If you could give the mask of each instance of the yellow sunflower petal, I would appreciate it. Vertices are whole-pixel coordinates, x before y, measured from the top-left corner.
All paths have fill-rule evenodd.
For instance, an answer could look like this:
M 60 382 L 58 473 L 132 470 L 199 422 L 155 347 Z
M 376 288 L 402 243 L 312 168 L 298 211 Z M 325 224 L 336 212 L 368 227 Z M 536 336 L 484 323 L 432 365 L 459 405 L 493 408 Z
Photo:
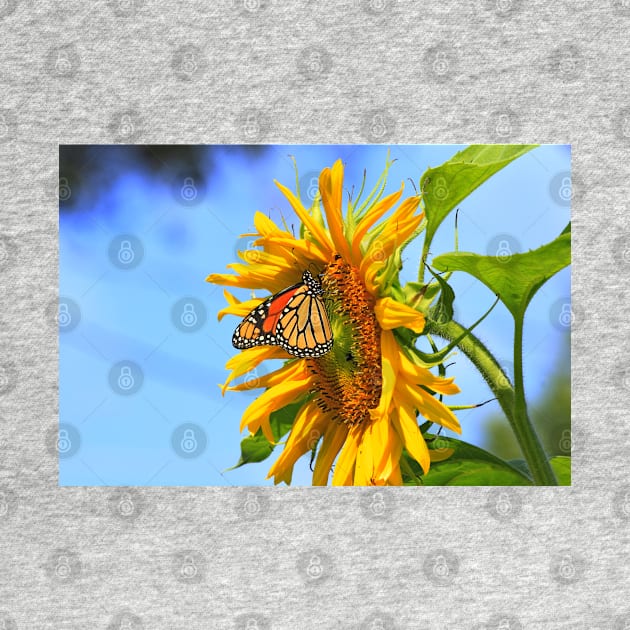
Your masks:
M 418 426 L 416 418 L 407 405 L 402 405 L 392 417 L 393 423 L 408 452 L 420 465 L 425 473 L 429 470 L 430 464 L 430 457 L 428 448 Z
M 254 217 L 254 224 L 258 232 L 261 236 L 280 235 L 291 235 L 287 231 L 282 229 L 272 220 L 260 211 L 256 211 Z
M 433 422 L 441 425 L 458 433 L 461 433 L 461 427 L 456 417 L 450 409 L 438 400 L 420 388 L 412 386 L 407 383 L 403 383 L 401 388 L 408 400 L 412 400 L 415 407 L 425 418 Z
M 361 244 L 368 231 L 380 217 L 384 214 L 397 203 L 403 192 L 404 187 L 403 185 L 399 191 L 388 196 L 376 203 L 364 217 L 359 222 L 353 235 L 352 242 L 352 259 L 355 264 L 359 264 L 361 260 Z
M 330 471 L 333 463 L 345 441 L 348 431 L 347 427 L 342 424 L 337 424 L 333 422 L 329 422 L 326 428 L 323 440 L 318 452 L 314 470 L 312 482 L 314 486 L 323 486 L 327 484 Z
M 362 430 L 360 425 L 354 425 L 349 431 L 342 449 L 335 466 L 332 482 L 333 485 L 352 485 L 354 475 L 354 471 L 358 448 Z
M 290 483 L 292 470 L 295 463 L 300 457 L 313 448 L 322 434 L 328 419 L 315 404 L 309 401 L 301 407 L 296 416 L 288 439 L 280 456 L 273 465 L 268 473 L 267 478 L 274 476 L 276 484 L 282 481 Z M 287 473 L 289 473 L 287 482 Z
M 400 371 L 401 377 L 405 379 L 409 384 L 417 385 L 421 384 L 441 394 L 450 395 L 460 393 L 460 389 L 454 382 L 454 377 L 447 378 L 434 375 L 425 367 L 414 364 L 407 358 L 401 349 L 399 355 Z
M 307 368 L 304 360 L 288 361 L 284 366 L 263 376 L 253 378 L 253 382 L 248 382 L 234 386 L 227 387 L 231 391 L 248 391 L 252 389 L 265 388 L 272 387 L 284 381 L 293 380 L 299 380 L 309 377 L 310 373 Z
M 264 301 L 264 298 L 256 298 L 241 302 L 226 290 L 224 290 L 224 295 L 230 304 L 230 305 L 222 309 L 218 313 L 218 320 L 221 321 L 224 316 L 229 314 L 243 317 L 247 316 L 250 312 L 262 302 Z
M 223 394 L 232 380 L 255 369 L 262 361 L 269 359 L 286 359 L 286 352 L 278 346 L 255 346 L 239 353 L 229 359 L 226 364 L 226 369 L 232 370 L 222 388 Z
M 332 168 L 325 168 L 321 171 L 319 179 L 319 187 L 326 216 L 331 239 L 338 253 L 346 260 L 350 260 L 350 250 L 349 245 L 344 233 L 342 210 L 343 180 L 344 170 L 342 161 L 337 159 Z
M 270 442 L 274 441 L 269 422 L 269 417 L 272 412 L 298 400 L 302 395 L 307 393 L 312 385 L 311 377 L 293 381 L 284 381 L 268 389 L 247 407 L 241 420 L 240 430 L 243 431 L 246 426 L 253 435 L 261 427 L 264 435 Z
M 376 445 L 374 444 L 372 428 L 374 428 L 372 423 L 362 431 L 357 451 L 355 466 L 354 481 L 354 485 L 372 485 L 374 477 L 374 453 Z
M 333 246 L 329 236 L 325 229 L 318 225 L 304 208 L 301 203 L 288 188 L 276 181 L 275 183 L 288 200 L 301 221 L 328 256 L 331 257 L 333 253 Z
M 439 462 L 444 461 L 451 457 L 455 450 L 449 447 L 437 449 L 430 449 L 429 452 L 431 462 Z
M 425 319 L 424 315 L 415 309 L 403 303 L 398 302 L 389 297 L 385 297 L 377 301 L 375 308 L 375 313 L 381 327 L 386 330 L 391 330 L 395 328 L 402 327 L 408 328 L 417 333 L 421 333 L 424 328 L 425 323 Z

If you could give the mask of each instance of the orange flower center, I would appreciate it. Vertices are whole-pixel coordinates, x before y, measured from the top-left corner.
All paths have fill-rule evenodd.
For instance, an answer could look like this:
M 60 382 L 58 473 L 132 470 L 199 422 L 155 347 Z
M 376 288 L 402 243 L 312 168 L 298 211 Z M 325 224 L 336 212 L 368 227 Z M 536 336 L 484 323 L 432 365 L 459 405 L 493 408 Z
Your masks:
M 313 390 L 317 405 L 335 421 L 352 426 L 370 419 L 369 410 L 377 407 L 380 400 L 382 385 L 380 342 L 381 330 L 374 312 L 375 299 L 366 289 L 356 268 L 350 265 L 337 255 L 334 261 L 328 264 L 323 273 L 322 283 L 335 335 L 335 340 L 332 351 L 322 357 L 307 359 L 307 366 L 315 377 L 316 384 Z

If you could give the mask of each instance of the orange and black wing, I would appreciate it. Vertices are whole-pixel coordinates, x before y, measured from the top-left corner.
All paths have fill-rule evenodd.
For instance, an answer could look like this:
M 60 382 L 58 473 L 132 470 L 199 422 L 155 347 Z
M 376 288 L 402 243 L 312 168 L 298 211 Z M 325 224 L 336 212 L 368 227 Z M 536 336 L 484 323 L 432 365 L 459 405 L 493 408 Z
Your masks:
M 333 336 L 325 306 L 321 298 L 323 291 L 320 284 L 309 271 L 304 271 L 302 282 L 292 286 L 269 298 L 249 313 L 237 328 L 231 340 L 235 348 L 244 349 L 260 345 L 279 345 L 291 355 L 301 357 L 318 357 L 328 352 L 333 345 Z

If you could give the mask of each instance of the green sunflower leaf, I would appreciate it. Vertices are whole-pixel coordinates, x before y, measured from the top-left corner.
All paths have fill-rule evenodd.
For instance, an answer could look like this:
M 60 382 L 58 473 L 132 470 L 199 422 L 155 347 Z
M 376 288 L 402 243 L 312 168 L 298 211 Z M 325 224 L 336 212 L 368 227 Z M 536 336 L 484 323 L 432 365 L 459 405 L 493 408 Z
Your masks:
M 516 320 L 521 320 L 529 303 L 537 291 L 545 282 L 559 271 L 571 263 L 571 233 L 565 231 L 553 241 L 527 253 L 514 254 L 507 257 L 493 256 L 485 256 L 468 252 L 454 252 L 440 255 L 433 260 L 433 266 L 442 271 L 465 271 L 484 283 L 493 293 L 497 294 Z
M 424 192 L 423 197 L 427 220 L 426 237 L 427 250 L 440 224 L 457 205 L 490 177 L 516 159 L 536 147 L 538 145 L 472 145 L 458 153 L 439 167 L 428 169 L 421 178 L 421 188 Z
M 259 428 L 256 434 L 245 437 L 241 442 L 241 455 L 236 465 L 227 470 L 233 470 L 247 464 L 261 462 L 268 458 L 274 450 L 275 445 L 269 442 Z M 270 416 L 270 423 L 275 441 L 278 442 L 282 437 L 288 433 L 292 426 L 298 412 L 304 401 L 290 404 L 281 409 L 274 411 Z
M 434 450 L 453 449 L 453 454 L 446 460 L 432 463 L 428 474 L 424 475 L 419 465 L 406 452 L 402 453 L 405 461 L 401 462 L 403 471 L 403 480 L 406 485 L 416 485 L 509 486 L 525 486 L 532 485 L 531 479 L 520 470 L 490 453 L 480 448 L 454 438 L 438 437 L 428 434 L 425 438 L 430 449 Z
M 440 286 L 440 294 L 436 304 L 430 309 L 429 314 L 430 319 L 441 324 L 444 324 L 452 320 L 454 312 L 453 305 L 455 298 L 455 294 L 453 290 L 446 280 L 440 276 L 431 272 L 439 284 Z
M 571 458 L 566 456 L 557 456 L 550 459 L 550 463 L 556 475 L 559 485 L 570 486 L 571 484 Z

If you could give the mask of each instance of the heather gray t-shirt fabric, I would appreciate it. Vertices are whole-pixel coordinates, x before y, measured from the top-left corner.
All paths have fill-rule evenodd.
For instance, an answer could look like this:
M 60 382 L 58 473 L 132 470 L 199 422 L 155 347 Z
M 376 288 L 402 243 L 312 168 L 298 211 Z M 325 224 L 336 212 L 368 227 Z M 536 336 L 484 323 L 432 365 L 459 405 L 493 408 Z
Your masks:
M 0 228 L 0 281 L 2 285 L 0 405 L 0 628 L 400 628 L 619 629 L 628 627 L 630 485 L 627 481 L 627 405 L 630 387 L 625 329 L 627 257 L 628 163 L 630 132 L 628 33 L 630 5 L 621 0 L 602 3 L 483 1 L 466 4 L 362 1 L 314 3 L 243 0 L 189 4 L 133 0 L 92 3 L 30 3 L 8 0 L 1 3 L 0 181 L 3 193 Z M 496 491 L 488 488 L 392 489 L 385 496 L 385 509 L 371 510 L 373 493 L 367 489 L 179 488 L 121 489 L 57 488 L 56 430 L 58 403 L 56 308 L 57 281 L 58 144 L 119 142 L 122 117 L 134 127 L 126 141 L 149 143 L 363 143 L 549 142 L 573 145 L 573 487 L 508 490 L 509 510 L 496 510 Z

